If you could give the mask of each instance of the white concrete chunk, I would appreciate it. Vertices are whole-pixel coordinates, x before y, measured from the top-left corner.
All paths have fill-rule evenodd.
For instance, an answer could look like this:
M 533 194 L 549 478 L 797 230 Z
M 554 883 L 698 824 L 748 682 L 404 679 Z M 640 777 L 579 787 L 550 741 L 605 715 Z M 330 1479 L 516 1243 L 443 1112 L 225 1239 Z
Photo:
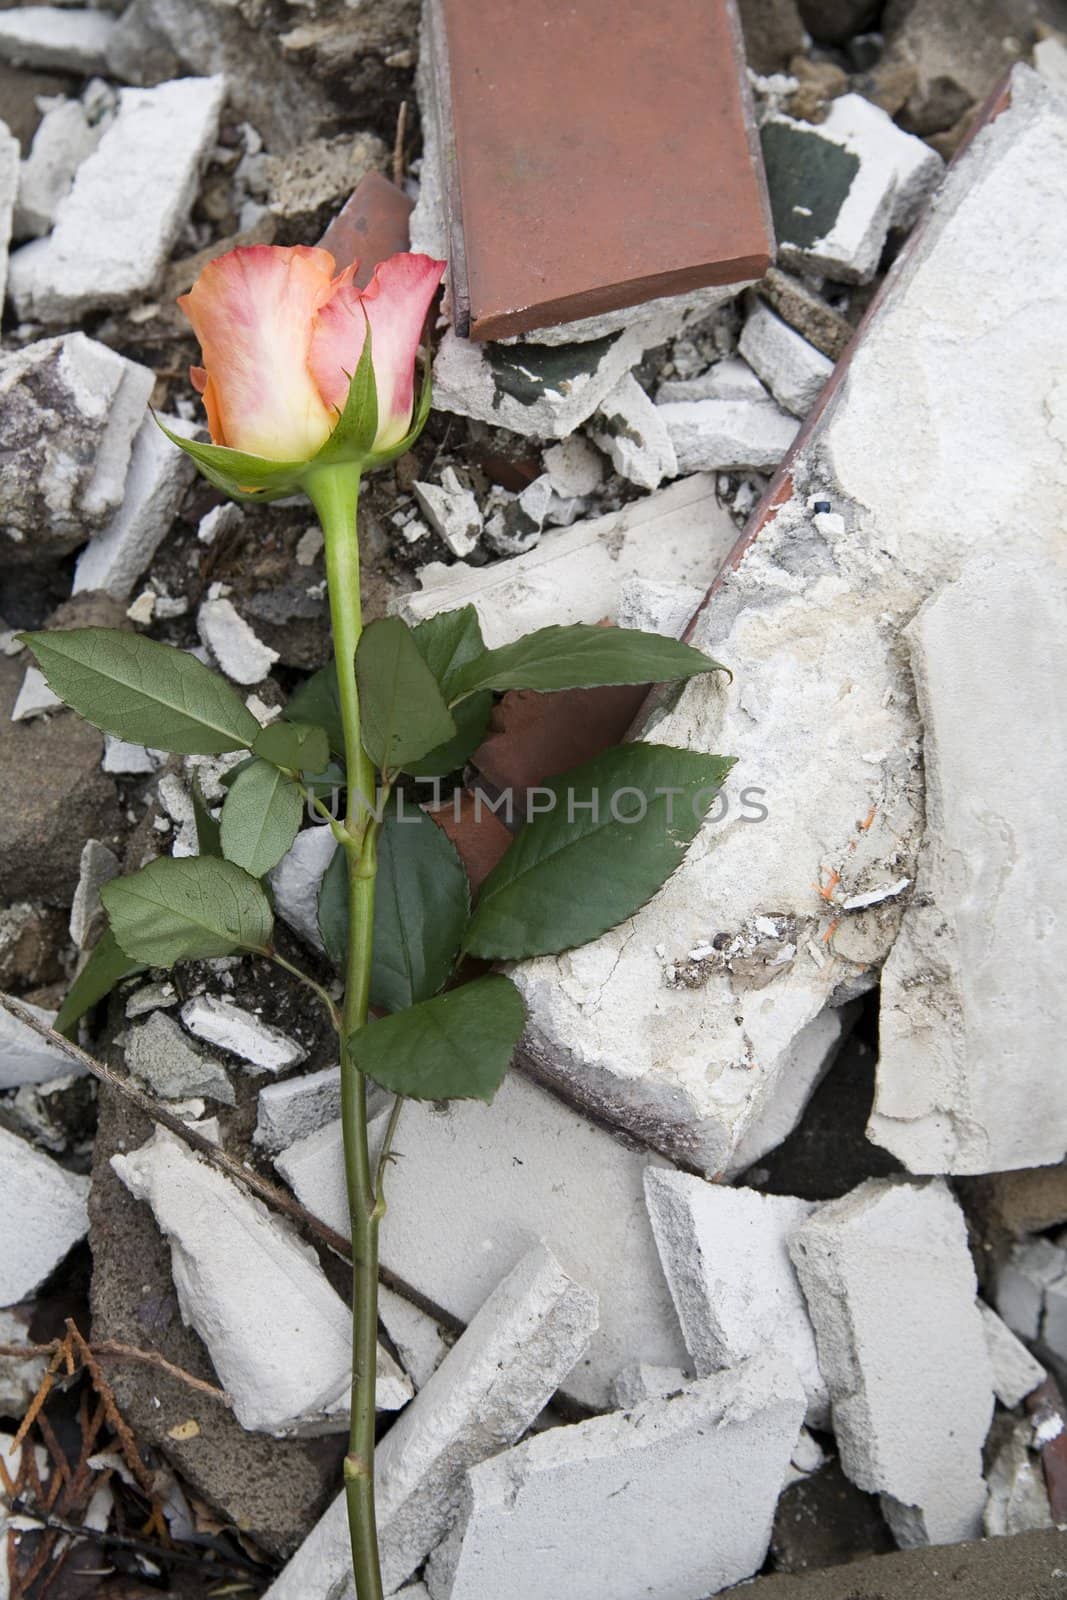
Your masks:
M 761 301 L 757 301 L 745 321 L 739 344 L 740 353 L 757 373 L 782 407 L 797 417 L 804 418 L 816 401 L 833 369 L 833 363 Z
M 3 1355 L 0 1359 L 0 1414 L 11 1417 L 22 1417 L 38 1389 L 46 1371 L 46 1358 L 42 1356 L 19 1357 Z M 29 1318 L 24 1311 L 21 1316 L 9 1311 L 0 1311 L 0 1344 L 32 1345 L 29 1330 Z M 0 1600 L 8 1600 L 4 1593 L 4 1577 L 0 1575 Z M 9 1473 L 13 1471 L 12 1460 L 5 1453 L 4 1462 Z M 9 1436 L 0 1442 L 0 1449 L 8 1448 L 11 1440 Z
M 72 591 L 104 590 L 120 600 L 128 597 L 141 574 L 147 569 L 170 528 L 195 469 L 191 459 L 165 436 L 152 415 L 143 420 L 134 440 L 124 500 L 112 519 L 94 536 L 78 558 Z M 199 428 L 176 417 L 167 416 L 162 419 L 171 432 L 194 438 Z
M 54 224 L 60 204 L 69 194 L 77 170 L 95 147 L 103 133 L 103 125 L 91 126 L 80 101 L 69 99 L 53 105 L 46 111 L 34 136 L 29 155 L 21 162 L 14 218 L 14 236 L 18 238 L 37 237 L 50 231 Z
M 870 1180 L 842 1199 L 825 1204 L 794 1233 L 790 1248 L 816 1331 L 820 1367 L 828 1383 L 833 1406 L 833 1426 L 845 1472 L 862 1489 L 877 1494 L 899 1544 L 951 1543 L 978 1536 L 985 1497 L 981 1453 L 993 1410 L 993 1373 L 975 1297 L 976 1282 L 963 1215 L 954 1197 L 939 1179 L 922 1185 L 902 1181 Z
M 172 1270 L 183 1320 L 203 1338 L 222 1386 L 234 1397 L 236 1417 L 246 1429 L 275 1433 L 328 1431 L 345 1425 L 350 1385 L 351 1338 L 349 1309 L 327 1281 L 315 1253 L 261 1204 L 160 1129 L 138 1150 L 111 1158 L 113 1169 L 134 1196 L 150 1204 L 159 1227 L 170 1242 Z M 411 1387 L 387 1353 L 379 1350 L 379 1374 L 385 1378 L 381 1399 L 391 1410 L 411 1396 Z
M 478 569 L 459 567 L 422 569 L 423 590 L 402 598 L 396 610 L 412 625 L 439 611 L 473 603 L 477 608 L 487 646 L 492 648 L 545 625 L 595 621 L 614 617 L 622 583 L 633 575 L 656 581 L 685 581 L 706 588 L 736 539 L 736 529 L 728 512 L 716 500 L 714 478 L 695 476 L 640 500 L 622 510 L 562 530 L 546 532 L 535 550 L 508 562 Z
M 1059 533 L 1047 546 L 996 552 L 978 560 L 922 609 L 907 631 L 924 729 L 928 817 L 914 901 L 883 974 L 877 1092 L 868 1134 L 916 1173 L 978 1173 L 1059 1163 L 1067 1152 L 1067 1076 L 1048 1067 L 1061 1054 L 1067 1017 L 1061 974 L 1067 961 L 1067 820 L 1061 800 L 1067 769 L 1067 639 L 1060 624 L 1067 611 L 1067 576 Z M 1012 768 L 1026 779 L 1000 789 L 989 782 L 990 743 L 1008 752 Z M 1067 378 L 1046 399 L 1067 444 Z M 1011 671 L 988 673 L 989 661 L 1011 662 Z
M 0 58 L 19 66 L 68 72 L 82 76 L 107 73 L 107 48 L 115 19 L 104 10 L 84 10 L 55 6 L 29 6 L 4 10 L 0 15 Z
M 283 1150 L 340 1117 L 340 1071 L 337 1065 L 267 1085 L 259 1093 L 256 1129 L 253 1137 L 256 1144 L 271 1153 Z
M 902 130 L 884 110 L 859 94 L 852 93 L 830 100 L 827 116 L 819 127 L 836 137 L 841 137 L 862 154 L 864 172 L 881 170 L 894 181 L 888 225 L 905 230 L 912 226 L 944 174 L 945 164 L 941 156 L 923 140 Z
M 727 357 L 717 362 L 705 372 L 695 377 L 686 379 L 670 379 L 660 384 L 656 394 L 656 404 L 714 399 L 729 400 L 769 401 L 770 395 L 746 361 L 734 357 Z
M 447 1340 L 441 1327 L 435 1319 L 403 1296 L 381 1284 L 379 1288 L 379 1319 L 396 1349 L 402 1365 L 417 1389 L 421 1390 L 447 1354 L 453 1341 Z
M 14 1134 L 0 1126 L 0 1217 L 6 1219 L 0 1232 L 0 1307 L 7 1307 L 29 1297 L 87 1232 L 89 1178 L 68 1170 Z
M 376 1458 L 378 1521 L 384 1590 L 392 1595 L 444 1534 L 456 1512 L 465 1472 L 485 1457 L 515 1442 L 534 1420 L 581 1355 L 597 1323 L 596 1297 L 567 1276 L 547 1248 L 532 1248 L 495 1289 L 431 1379 L 379 1445 Z M 336 1499 L 267 1593 L 266 1600 L 350 1600 L 354 1593 L 344 1495 Z
M 1033 51 L 1033 63 L 1036 70 L 1060 93 L 1067 94 L 1067 46 L 1057 37 L 1049 37 L 1036 41 Z
M 151 751 L 144 746 L 121 740 L 112 735 L 105 734 L 102 770 L 113 775 L 128 776 L 139 776 L 151 774 L 156 770 L 157 763 Z
M 580 498 L 595 493 L 604 478 L 604 462 L 598 452 L 579 434 L 574 434 L 549 447 L 543 454 L 543 464 L 554 492 L 563 498 Z
M 207 599 L 199 608 L 197 626 L 202 643 L 210 650 L 221 670 L 234 682 L 248 687 L 263 681 L 278 658 L 279 653 L 262 642 L 252 628 L 240 615 L 228 598 Z
M 774 1512 L 800 1428 L 804 1397 L 787 1361 L 767 1353 L 728 1373 L 700 1381 L 673 1398 L 645 1401 L 634 1410 L 548 1431 L 471 1469 L 457 1527 L 428 1563 L 427 1582 L 433 1600 L 479 1600 L 506 1594 L 510 1600 L 605 1600 L 642 1600 L 651 1595 L 698 1600 L 751 1576 L 763 1564 Z
M 174 1019 L 163 1011 L 154 1010 L 142 1025 L 130 1031 L 125 1048 L 125 1057 L 128 1070 L 145 1084 L 155 1096 L 167 1100 L 187 1100 L 194 1097 L 205 1097 L 231 1105 L 235 1103 L 234 1090 L 225 1069 L 219 1061 L 197 1050 Z
M 184 1026 L 197 1037 L 232 1053 L 255 1070 L 276 1073 L 300 1063 L 306 1056 L 305 1049 L 279 1030 L 230 1000 L 203 995 L 189 1000 L 182 1008 L 181 1016 Z
M 337 847 L 337 840 L 329 827 L 312 825 L 298 834 L 291 848 L 269 875 L 277 912 L 297 934 L 318 950 L 323 948 L 317 917 L 317 899 L 322 878 Z
M 646 1363 L 631 1363 L 618 1374 L 612 1386 L 612 1405 L 618 1410 L 629 1411 L 645 1401 L 666 1398 L 686 1387 L 689 1381 L 681 1368 L 652 1366 Z
M 878 267 L 894 210 L 896 185 L 895 168 L 882 149 L 866 138 L 861 141 L 776 113 L 764 119 L 762 141 L 778 241 L 778 261 L 782 266 L 844 282 L 869 283 Z
M 1038 1529 L 1049 1529 L 1054 1526 L 1040 1458 L 1034 1449 L 1034 1429 L 1031 1421 L 1026 1419 L 1019 1422 L 1008 1436 L 995 1456 L 987 1478 L 988 1498 L 983 1518 L 983 1533 L 987 1538 L 1011 1536 Z
M 924 817 L 921 730 L 900 633 L 926 599 L 959 574 L 970 558 L 1061 538 L 1067 509 L 1061 350 L 1067 347 L 1067 196 L 1055 175 L 1067 168 L 1067 103 L 1023 66 L 1012 72 L 1012 103 L 959 154 L 931 211 L 902 254 L 853 354 L 754 535 L 724 571 L 691 639 L 733 669 L 734 677 L 694 680 L 648 727 L 655 741 L 741 757 L 681 869 L 628 924 L 579 950 L 519 964 L 514 974 L 531 1014 L 524 1047 L 541 1075 L 596 1111 L 713 1176 L 728 1169 L 751 1124 L 788 1085 L 799 1035 L 828 1005 L 868 988 L 892 946 L 912 890 L 848 912 L 842 902 L 915 876 Z M 1024 1037 L 1038 1037 L 1066 991 L 1059 982 L 1033 1016 L 1019 1014 Z M 1031 925 L 1014 960 L 1045 959 Z M 1055 1100 L 1062 1079 L 1046 1073 L 1043 1094 Z M 1016 1129 L 1026 1116 L 1025 1093 L 1009 1113 Z M 753 791 L 764 812 L 758 822 L 743 796 Z M 836 521 L 813 521 L 825 498 Z M 1036 787 L 1057 768 L 1043 756 Z M 689 963 L 693 948 L 709 950 L 696 970 Z M 1057 882 L 1058 862 L 1041 867 Z
M 82 1075 L 84 1070 L 76 1062 L 5 1009 L 0 1006 L 0 1090 L 16 1088 L 24 1084 L 44 1083 L 62 1076 Z M 40 1021 L 51 1027 L 57 1014 L 20 999 L 21 1004 Z
M 472 491 L 461 483 L 453 467 L 446 467 L 442 473 L 440 484 L 415 482 L 413 486 L 416 498 L 430 525 L 438 534 L 457 558 L 463 559 L 471 553 L 479 542 L 482 532 L 483 518 L 476 499 Z
M 64 703 L 49 687 L 44 675 L 37 667 L 31 665 L 26 668 L 24 677 L 11 711 L 11 721 L 25 721 L 61 708 Z
M 2 312 L 6 293 L 8 265 L 8 253 L 19 179 L 20 145 L 5 123 L 0 120 L 0 312 Z
M 699 1376 L 727 1369 L 769 1348 L 788 1356 L 805 1389 L 808 1423 L 825 1428 L 829 1418 L 829 1393 L 818 1364 L 814 1332 L 787 1246 L 793 1233 L 817 1209 L 812 1201 L 719 1185 L 680 1172 L 651 1169 L 645 1175 L 646 1198 L 655 1237 L 690 1355 Z
M 97 840 L 88 839 L 83 846 L 80 859 L 79 877 L 72 903 L 69 924 L 70 939 L 78 949 L 85 949 L 95 942 L 96 929 L 103 915 L 100 889 L 120 873 L 120 864 L 114 852 Z
M 993 1374 L 993 1387 L 997 1399 L 1005 1408 L 1014 1409 L 1047 1377 L 1045 1370 L 996 1312 L 983 1302 L 978 1302 Z
M 12 262 L 11 289 L 20 317 L 49 322 L 69 322 L 92 310 L 129 304 L 152 293 L 195 199 L 201 167 L 217 138 L 219 118 L 225 95 L 224 77 L 176 79 L 147 89 L 122 89 L 117 114 L 93 152 L 79 167 L 71 191 L 58 207 L 54 229 L 48 239 L 19 252 Z M 97 25 L 112 25 L 105 12 L 88 13 Z M 0 42 L 5 21 L 14 13 L 0 13 Z
M 1044 1318 L 1041 1331 L 1043 1344 L 1057 1361 L 1067 1364 L 1067 1270 L 1047 1285 L 1044 1298 Z M 1065 1238 L 1061 1234 L 1060 1243 L 1061 1249 Z
M 1047 1291 L 1052 1284 L 1067 1274 L 1067 1251 L 1041 1236 L 1014 1243 L 1007 1258 L 998 1268 L 996 1290 L 996 1310 L 1009 1329 L 1019 1337 L 1032 1342 L 1040 1339 L 1043 1333 Z
M 603 401 L 589 424 L 590 437 L 609 458 L 619 474 L 644 489 L 655 490 L 663 480 L 677 476 L 679 468 L 676 453 L 660 413 L 631 372 L 627 374 Z
M 679 470 L 683 472 L 750 469 L 769 473 L 776 468 L 792 443 L 798 429 L 797 421 L 770 400 L 710 400 L 671 402 L 658 406 L 668 436 L 676 452 Z
M 600 1327 L 581 1366 L 568 1376 L 567 1391 L 595 1407 L 607 1404 L 612 1380 L 630 1360 L 686 1367 L 688 1360 L 644 1208 L 643 1171 L 658 1159 L 627 1148 L 514 1070 L 505 1080 L 491 1107 L 458 1100 L 443 1110 L 415 1101 L 404 1106 L 394 1146 L 399 1158 L 390 1165 L 381 1241 L 381 1262 L 411 1288 L 464 1322 L 469 1320 L 495 1284 L 539 1238 L 555 1252 L 567 1272 L 599 1294 Z M 334 1124 L 289 1149 L 275 1163 L 304 1205 L 331 1225 L 343 1227 L 346 1205 L 339 1125 Z M 463 1201 L 476 1171 L 483 1203 L 473 1208 Z M 373 1131 L 381 1135 L 385 1117 L 378 1117 Z

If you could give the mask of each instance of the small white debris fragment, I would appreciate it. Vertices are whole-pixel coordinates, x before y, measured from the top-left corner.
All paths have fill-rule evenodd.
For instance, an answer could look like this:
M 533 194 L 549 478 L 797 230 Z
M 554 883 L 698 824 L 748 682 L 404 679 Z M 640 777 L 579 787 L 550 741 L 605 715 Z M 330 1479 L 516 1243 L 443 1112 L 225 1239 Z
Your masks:
M 315 1072 L 269 1084 L 260 1090 L 254 1143 L 272 1154 L 282 1151 L 340 1116 L 340 1071 L 337 1065 Z
M 465 1473 L 475 1464 L 517 1440 L 537 1416 L 581 1356 L 596 1323 L 596 1297 L 569 1278 L 544 1246 L 530 1250 L 490 1295 L 438 1369 L 378 1446 L 376 1461 L 379 1539 L 385 1592 L 394 1593 L 446 1531 L 456 1511 Z M 347 1519 L 343 1493 L 335 1500 L 265 1596 L 263 1600 L 308 1600 L 311 1595 L 341 1600 L 352 1593 Z
M 95 147 L 103 131 L 103 125 L 91 127 L 82 104 L 77 100 L 71 99 L 53 103 L 45 113 L 34 136 L 29 155 L 21 164 L 13 233 L 17 238 L 36 237 L 47 233 L 53 226 L 59 205 L 69 193 L 77 169 Z
M 683 472 L 749 469 L 770 472 L 776 468 L 792 443 L 798 429 L 797 421 L 772 401 L 710 400 L 661 404 L 658 408 L 667 432 L 676 452 L 679 470 Z
M 0 312 L 3 312 L 7 283 L 9 245 L 12 229 L 19 178 L 20 145 L 5 123 L 0 120 Z
M 125 1014 L 127 1019 L 132 1020 L 160 1008 L 167 1008 L 176 1004 L 179 997 L 173 985 L 167 981 L 147 984 L 135 990 L 126 1001 Z
M 1003 1537 L 1054 1526 L 1040 1459 L 1036 1452 L 1040 1442 L 1039 1431 L 1028 1418 L 1017 1423 L 997 1452 L 987 1477 L 988 1497 L 983 1519 L 983 1532 L 986 1537 Z
M 100 893 L 102 887 L 118 875 L 120 868 L 119 860 L 109 848 L 96 840 L 88 839 L 82 849 L 79 868 L 79 878 L 73 899 L 69 921 L 70 937 L 77 949 L 84 950 L 94 943 L 103 911 Z
M 522 555 L 535 548 L 540 541 L 545 523 L 556 499 L 548 473 L 543 473 L 531 482 L 516 497 L 505 497 L 504 491 L 496 490 L 497 507 L 487 519 L 485 527 L 486 542 L 495 553 L 507 556 Z
M 629 1411 L 647 1400 L 662 1399 L 675 1394 L 687 1386 L 690 1381 L 681 1368 L 652 1366 L 646 1363 L 632 1363 L 618 1374 L 612 1386 L 612 1403 L 618 1410 Z
M 59 203 L 53 233 L 18 252 L 11 264 L 11 292 L 21 317 L 49 322 L 70 322 L 95 309 L 124 305 L 151 295 L 194 201 L 202 164 L 217 138 L 219 117 L 225 94 L 224 77 L 175 79 L 147 89 L 122 89 L 117 114 L 93 152 L 80 166 L 69 194 Z M 110 28 L 112 20 L 103 12 L 91 12 L 94 26 Z M 6 22 L 14 13 L 0 13 L 0 52 Z M 73 13 L 59 12 L 65 30 Z M 39 9 L 25 15 L 41 16 Z
M 298 565 L 305 567 L 312 567 L 324 548 L 324 535 L 319 527 L 309 527 L 301 536 L 297 543 L 295 550 L 295 558 Z
M 1036 41 L 1033 52 L 1033 61 L 1035 69 L 1043 76 L 1050 85 L 1062 94 L 1067 94 L 1067 44 L 1054 36 Z
M 842 1199 L 825 1203 L 793 1234 L 790 1249 L 816 1331 L 820 1366 L 832 1394 L 834 1429 L 845 1473 L 861 1488 L 878 1494 L 899 1544 L 950 1543 L 978 1536 L 984 1502 L 981 1454 L 993 1409 L 993 1376 L 982 1323 L 975 1301 L 976 1283 L 963 1213 L 945 1184 L 870 1179 Z
M 30 665 L 26 669 L 22 684 L 16 697 L 11 713 L 11 721 L 29 720 L 62 707 L 63 702 L 50 688 L 43 674 L 36 666 Z
M 342 1424 L 350 1387 L 350 1320 L 347 1307 L 326 1279 L 315 1252 L 256 1200 L 198 1158 L 172 1136 L 160 1130 L 139 1150 L 112 1158 L 112 1168 L 135 1197 L 147 1201 L 171 1247 L 172 1272 L 183 1318 L 204 1340 L 221 1383 L 234 1398 L 236 1419 L 246 1428 L 265 1432 L 328 1431 Z M 378 1366 L 408 1398 L 412 1391 L 395 1364 L 381 1351 Z M 385 1385 L 382 1399 L 404 1402 Z
M 150 588 L 145 588 L 127 608 L 126 613 L 127 618 L 139 626 L 149 626 L 152 622 L 156 607 L 157 597 L 156 592 Z
M 0 1005 L 0 1090 L 13 1089 L 25 1084 L 39 1084 L 67 1075 L 82 1075 L 84 1069 L 57 1047 Z M 56 1014 L 21 999 L 20 1004 L 42 1023 L 53 1027 Z
M 472 491 L 461 483 L 453 467 L 446 467 L 442 473 L 440 485 L 417 482 L 413 486 L 416 497 L 431 526 L 444 541 L 455 556 L 462 560 L 474 550 L 481 536 L 483 521 L 477 501 Z
M 180 1100 L 200 1096 L 232 1105 L 235 1101 L 234 1090 L 225 1069 L 219 1061 L 196 1050 L 175 1020 L 162 1011 L 154 1010 L 142 1025 L 130 1031 L 125 1048 L 127 1068 L 157 1096 L 166 1100 Z
M 478 1600 L 505 1594 L 512 1600 L 539 1600 L 549 1595 L 585 1600 L 660 1594 L 679 1600 L 698 1600 L 753 1575 L 765 1559 L 776 1502 L 787 1475 L 803 1412 L 803 1395 L 787 1360 L 769 1351 L 730 1372 L 701 1380 L 671 1398 L 645 1401 L 634 1410 L 546 1431 L 470 1470 L 456 1528 L 431 1558 L 426 1577 L 433 1600 Z M 716 1515 L 694 1514 L 694 1490 L 701 1504 L 716 1506 Z
M 304 1048 L 277 1029 L 232 1001 L 203 995 L 190 1000 L 183 1006 L 181 1014 L 183 1024 L 193 1034 L 209 1043 L 229 1051 L 258 1070 L 277 1073 L 302 1061 L 306 1055 Z
M 604 479 L 604 465 L 602 457 L 580 434 L 574 434 L 547 448 L 543 456 L 543 465 L 554 492 L 562 498 L 581 498 L 595 493 Z
M 148 568 L 171 525 L 186 488 L 195 472 L 194 463 L 163 434 L 154 417 L 149 416 L 141 425 L 134 441 L 123 502 L 107 525 L 93 537 L 77 560 L 73 588 L 74 594 L 90 590 L 105 590 L 118 599 L 127 599 L 140 575 Z M 195 437 L 198 428 L 168 415 L 162 419 L 171 431 L 187 438 Z
M 736 357 L 726 357 L 698 377 L 667 380 L 659 386 L 655 399 L 658 405 L 670 402 L 687 402 L 713 399 L 762 402 L 767 403 L 770 399 L 768 391 L 746 362 Z
M 645 1175 L 645 1190 L 652 1226 L 690 1354 L 699 1376 L 729 1368 L 771 1347 L 790 1357 L 807 1395 L 807 1421 L 823 1427 L 829 1420 L 829 1393 L 819 1368 L 813 1329 L 787 1246 L 792 1234 L 816 1209 L 812 1202 L 788 1196 L 766 1195 L 744 1187 L 732 1188 L 678 1172 L 651 1169 Z
M 222 671 L 234 682 L 248 686 L 262 682 L 278 658 L 278 652 L 265 645 L 228 599 L 208 599 L 201 605 L 197 619 L 198 632 L 203 643 L 209 648 Z
M 33 1356 L 22 1358 L 15 1356 L 0 1356 L 0 1414 L 13 1417 L 22 1417 L 38 1389 L 45 1374 L 46 1360 L 44 1356 Z M 0 1343 L 12 1345 L 28 1345 L 32 1343 L 29 1333 L 28 1320 L 23 1320 L 16 1312 L 0 1311 Z M 17 1472 L 12 1459 L 7 1453 L 11 1440 L 10 1436 L 0 1435 L 0 1445 L 6 1469 L 10 1472 Z M 0 1509 L 0 1538 L 3 1537 L 2 1514 Z M 0 1490 L 0 1508 L 4 1497 Z M 0 1596 L 4 1592 L 0 1578 Z
M 322 878 L 338 846 L 338 841 L 328 826 L 313 825 L 299 832 L 291 848 L 269 875 L 276 911 L 300 937 L 319 950 L 323 949 L 317 914 L 317 900 Z
M 740 353 L 760 377 L 780 404 L 797 417 L 804 418 L 814 405 L 833 370 L 833 363 L 761 301 L 756 301 L 744 324 L 739 344 Z
M 198 541 L 210 547 L 220 535 L 224 535 L 239 526 L 243 520 L 243 510 L 237 502 L 228 501 L 209 510 L 199 521 L 197 532 Z
M 993 1372 L 994 1391 L 999 1402 L 1009 1410 L 1018 1406 L 1046 1377 L 1045 1370 L 996 1312 L 983 1302 L 978 1302 Z
M 0 12 L 0 58 L 22 67 L 55 70 L 84 76 L 107 71 L 107 48 L 115 20 L 107 11 L 43 5 L 14 8 Z
M 848 896 L 841 901 L 842 909 L 846 911 L 864 910 L 899 896 L 909 887 L 911 880 L 905 876 L 892 883 L 882 885 L 870 890 Z
M 29 1297 L 88 1230 L 89 1178 L 68 1170 L 14 1134 L 0 1126 L 0 1214 L 10 1220 L 0 1239 L 0 1306 L 7 1307 Z
M 596 445 L 609 456 L 616 472 L 646 490 L 656 489 L 664 479 L 676 477 L 679 469 L 676 453 L 662 416 L 632 373 L 628 373 L 602 402 L 589 424 L 590 435 Z

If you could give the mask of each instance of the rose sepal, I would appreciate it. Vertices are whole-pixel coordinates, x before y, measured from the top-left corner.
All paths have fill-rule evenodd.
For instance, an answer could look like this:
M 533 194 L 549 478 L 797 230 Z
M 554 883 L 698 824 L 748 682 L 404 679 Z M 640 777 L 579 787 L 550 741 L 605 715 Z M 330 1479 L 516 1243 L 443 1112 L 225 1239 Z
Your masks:
M 168 429 L 157 414 L 153 412 L 156 422 L 169 439 L 191 457 L 204 477 L 215 487 L 238 501 L 260 503 L 285 497 L 298 489 L 308 464 L 304 462 L 281 462 L 223 446 L 203 443 L 180 436 Z

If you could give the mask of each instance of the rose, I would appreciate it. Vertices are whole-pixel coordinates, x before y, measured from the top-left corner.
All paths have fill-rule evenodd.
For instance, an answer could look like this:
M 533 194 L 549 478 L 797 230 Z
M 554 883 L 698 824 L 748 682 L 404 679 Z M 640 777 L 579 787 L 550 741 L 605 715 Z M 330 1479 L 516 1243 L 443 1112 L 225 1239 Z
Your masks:
M 423 255 L 399 253 L 379 265 L 365 290 L 353 284 L 356 263 L 335 276 L 333 255 L 320 248 L 260 246 L 240 247 L 211 261 L 179 304 L 193 326 L 201 347 L 203 366 L 191 368 L 192 383 L 203 396 L 213 443 L 271 462 L 305 463 L 327 442 L 344 410 L 369 325 L 378 428 L 368 450 L 368 460 L 403 441 L 413 420 L 415 358 L 425 318 L 446 264 Z

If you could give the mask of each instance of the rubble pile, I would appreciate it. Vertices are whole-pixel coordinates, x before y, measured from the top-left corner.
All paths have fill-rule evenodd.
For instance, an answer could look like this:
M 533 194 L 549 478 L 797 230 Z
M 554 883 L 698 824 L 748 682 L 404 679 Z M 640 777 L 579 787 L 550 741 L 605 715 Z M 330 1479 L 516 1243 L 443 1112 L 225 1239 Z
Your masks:
M 387 1592 L 413 1600 L 706 1599 L 743 1582 L 754 1600 L 940 1596 L 936 1545 L 974 1593 L 1044 1596 L 1067 1565 L 1067 1162 L 1063 779 L 1067 349 L 1067 40 L 1049 4 L 740 0 L 750 70 L 741 82 L 776 242 L 768 270 L 488 341 L 463 337 L 459 281 L 448 279 L 431 352 L 435 412 L 413 452 L 367 480 L 361 510 L 367 613 L 418 620 L 473 603 L 490 648 L 547 624 L 611 621 L 691 639 L 732 669 L 674 692 L 580 691 L 505 695 L 472 762 L 432 804 L 477 886 L 509 841 L 505 821 L 473 804 L 478 784 L 523 792 L 625 734 L 739 757 L 707 824 L 664 889 L 625 924 L 580 949 L 515 964 L 530 1020 L 518 1062 L 492 1104 L 410 1102 L 396 1132 L 381 1239 L 379 1517 Z M 415 0 L 134 0 L 126 6 L 0 9 L 0 989 L 49 1024 L 103 929 L 101 887 L 161 854 L 190 855 L 240 756 L 180 757 L 99 734 L 62 708 L 16 638 L 22 628 L 120 627 L 181 647 L 221 670 L 263 725 L 330 654 L 321 536 L 305 503 L 226 504 L 159 429 L 206 438 L 187 370 L 196 348 L 174 303 L 206 262 L 234 245 L 326 241 L 339 262 L 400 247 L 449 254 L 451 143 Z M 101 1569 L 77 1594 L 135 1596 L 105 1535 L 148 1527 L 138 1556 L 189 1600 L 226 1579 L 273 1600 L 353 1600 L 340 1473 L 349 1399 L 347 1216 L 336 1058 L 328 1022 L 276 968 L 226 958 L 123 979 L 80 1036 L 134 1098 L 0 1007 L 0 1430 L 42 1415 L 0 1475 L 1 1598 L 39 1555 Z M 329 983 L 315 907 L 335 838 L 310 820 L 269 879 L 284 938 Z M 98 1420 L 44 1370 L 60 1353 L 102 1405 Z M 57 1471 L 77 1538 L 31 1509 Z M 390 1117 L 385 1095 L 371 1104 L 376 1141 Z

